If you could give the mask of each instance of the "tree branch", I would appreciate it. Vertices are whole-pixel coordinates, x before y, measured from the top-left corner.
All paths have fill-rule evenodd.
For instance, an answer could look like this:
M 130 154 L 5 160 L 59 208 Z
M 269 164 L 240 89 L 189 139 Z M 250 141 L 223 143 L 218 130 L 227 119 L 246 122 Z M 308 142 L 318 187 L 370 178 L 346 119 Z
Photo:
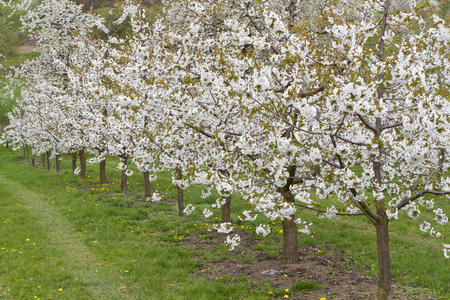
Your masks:
M 305 205 L 300 204 L 296 203 L 295 204 L 295 205 L 300 207 L 315 211 L 321 213 L 325 213 L 328 211 L 320 209 L 319 209 Z M 336 215 L 345 216 L 357 216 L 364 215 L 364 213 L 336 213 Z

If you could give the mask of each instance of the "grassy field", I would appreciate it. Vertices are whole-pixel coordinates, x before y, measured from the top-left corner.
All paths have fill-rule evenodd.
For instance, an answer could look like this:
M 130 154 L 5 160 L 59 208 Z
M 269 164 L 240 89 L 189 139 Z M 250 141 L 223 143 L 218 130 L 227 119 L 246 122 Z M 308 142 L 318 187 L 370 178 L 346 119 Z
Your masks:
M 70 173 L 68 157 L 63 160 L 63 173 L 48 172 L 39 167 L 33 168 L 21 158 L 20 154 L 0 147 L 0 299 L 265 299 L 269 297 L 286 295 L 300 299 L 320 299 L 303 292 L 316 289 L 325 296 L 329 295 L 321 282 L 309 282 L 300 278 L 275 284 L 268 280 L 255 280 L 247 276 L 228 276 L 226 270 L 220 275 L 219 264 L 237 260 L 250 268 L 259 263 L 258 255 L 271 260 L 279 256 L 281 247 L 279 230 L 282 226 L 274 221 L 270 239 L 259 239 L 251 235 L 255 224 L 239 224 L 236 213 L 243 208 L 239 200 L 232 203 L 233 221 L 238 232 L 255 240 L 251 247 L 240 247 L 231 253 L 220 242 L 220 237 L 207 231 L 210 224 L 202 222 L 201 209 L 207 206 L 199 201 L 200 187 L 192 187 L 186 193 L 187 202 L 199 206 L 191 216 L 177 217 L 176 204 L 171 202 L 152 203 L 142 202 L 143 181 L 137 174 L 130 178 L 130 192 L 120 194 L 119 171 L 112 160 L 107 161 L 110 184 L 99 187 L 96 182 L 97 166 L 89 165 L 87 181 L 83 181 Z M 411 220 L 392 224 L 392 265 L 396 288 L 404 296 L 410 289 L 416 295 L 433 295 L 439 299 L 448 299 L 450 277 L 448 270 L 448 261 L 443 256 L 439 246 L 443 239 L 432 239 L 421 233 Z M 315 246 L 319 255 L 332 257 L 337 250 L 345 250 L 345 262 L 369 276 L 376 274 L 376 257 L 373 228 L 363 218 L 330 219 L 315 218 L 313 229 L 315 237 L 299 236 L 300 247 Z M 175 190 L 170 185 L 169 174 L 165 173 L 155 184 L 155 188 L 166 197 L 175 197 Z M 312 219 L 313 215 L 305 212 L 302 217 Z M 216 196 L 212 195 L 207 201 L 213 204 Z M 446 237 L 449 232 L 439 228 Z M 407 295 L 398 299 L 413 299 Z

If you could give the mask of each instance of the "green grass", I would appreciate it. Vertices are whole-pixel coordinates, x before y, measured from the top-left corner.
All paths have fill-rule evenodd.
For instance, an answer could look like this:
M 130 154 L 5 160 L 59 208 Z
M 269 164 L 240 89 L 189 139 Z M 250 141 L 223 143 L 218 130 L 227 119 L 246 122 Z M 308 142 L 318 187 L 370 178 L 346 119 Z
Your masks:
M 103 186 L 97 186 L 97 165 L 89 165 L 85 182 L 70 173 L 70 158 L 63 156 L 63 173 L 48 172 L 40 167 L 33 168 L 22 160 L 21 154 L 0 147 L 0 299 L 32 299 L 36 296 L 42 299 L 267 299 L 268 291 L 282 295 L 287 287 L 291 296 L 321 287 L 320 283 L 301 281 L 281 289 L 272 288 L 267 282 L 253 282 L 246 278 L 231 278 L 224 276 L 219 280 L 195 276 L 211 262 L 235 259 L 220 243 L 210 248 L 187 246 L 184 242 L 195 234 L 206 233 L 207 224 L 202 222 L 201 209 L 207 205 L 199 197 L 202 188 L 195 186 L 186 190 L 186 202 L 198 206 L 191 216 L 178 217 L 175 203 L 156 203 L 137 202 L 143 195 L 143 180 L 137 171 L 130 179 L 130 191 L 125 194 L 118 193 L 120 172 L 116 167 L 117 159 L 108 159 L 107 168 L 110 184 Z M 391 224 L 392 271 L 397 285 L 416 287 L 420 289 L 432 289 L 431 293 L 446 297 L 449 282 L 448 261 L 443 257 L 440 245 L 445 239 L 432 239 L 421 233 L 414 222 L 406 219 Z M 376 274 L 376 253 L 374 228 L 363 217 L 335 219 L 317 218 L 309 212 L 302 212 L 302 218 L 313 222 L 314 238 L 299 235 L 300 246 L 313 245 L 323 248 L 321 255 L 332 255 L 333 248 L 346 250 L 348 265 L 354 264 L 369 274 Z M 281 223 L 273 222 L 271 235 L 267 239 L 257 238 L 255 249 L 243 249 L 249 254 L 240 258 L 243 263 L 253 263 L 256 249 L 264 251 L 267 257 L 276 257 L 280 252 Z M 162 174 L 154 186 L 164 197 L 175 197 L 176 191 L 170 184 L 170 171 Z M 232 204 L 233 221 L 241 231 L 253 232 L 256 224 L 240 224 L 236 214 L 243 209 L 243 204 L 236 199 Z M 213 203 L 218 195 L 212 194 L 205 202 Z M 448 228 L 437 228 L 444 236 L 448 236 Z M 204 234 L 205 240 L 213 236 Z M 444 208 L 448 212 L 448 202 Z

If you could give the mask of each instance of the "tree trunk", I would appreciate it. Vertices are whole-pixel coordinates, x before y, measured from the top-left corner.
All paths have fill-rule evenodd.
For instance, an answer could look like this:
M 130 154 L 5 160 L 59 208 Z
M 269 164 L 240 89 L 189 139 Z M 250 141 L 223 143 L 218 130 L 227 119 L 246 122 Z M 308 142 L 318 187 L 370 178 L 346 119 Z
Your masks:
M 124 165 L 126 168 L 122 170 L 121 183 L 121 190 L 124 191 L 128 190 L 127 179 L 126 171 L 127 165 L 127 158 L 128 157 L 124 156 L 122 157 L 122 161 Z
M 50 151 L 48 151 L 46 152 L 47 158 L 47 170 L 50 171 L 52 167 L 52 163 L 50 155 Z
M 32 157 L 31 162 L 33 167 L 37 166 L 36 165 L 36 159 L 34 154 L 32 154 Z
M 391 288 L 391 268 L 390 261 L 389 238 L 389 234 L 388 225 L 389 221 L 384 211 L 378 210 L 377 215 L 378 213 L 379 218 L 375 224 L 377 236 L 377 249 L 379 270 L 378 281 L 378 293 L 377 300 L 385 300 L 389 299 L 390 292 Z
M 231 202 L 231 195 L 229 196 L 224 196 L 223 199 L 225 200 L 225 204 L 223 204 L 221 208 L 222 210 L 222 222 L 230 222 L 231 220 L 230 206 Z
M 144 180 L 145 192 L 145 196 L 144 194 L 145 199 L 151 198 L 152 194 L 151 190 L 151 186 L 149 178 L 149 172 L 147 171 L 145 172 L 143 172 Z
M 295 263 L 299 263 L 298 250 L 298 246 L 297 225 L 295 222 L 295 214 L 288 220 L 283 220 L 283 239 L 284 243 L 283 250 L 283 262 L 288 264 Z M 278 189 L 278 190 L 287 203 L 294 203 L 294 198 L 291 192 L 290 188 L 294 182 L 295 174 L 297 166 L 292 165 L 287 167 L 287 170 L 289 174 L 289 178 L 284 186 Z M 287 136 L 290 136 L 290 132 L 286 132 Z
M 290 220 L 283 220 L 283 238 L 284 242 L 283 257 L 283 262 L 287 264 L 291 264 L 299 262 L 298 255 L 298 242 L 297 227 L 294 221 L 296 216 L 292 216 Z
M 25 144 L 26 159 L 28 162 L 29 160 L 29 148 L 27 144 Z
M 27 159 L 27 154 L 26 156 L 27 148 L 26 144 L 24 144 L 23 147 L 23 160 L 26 161 Z
M 106 176 L 106 158 L 101 161 L 100 162 L 99 166 L 100 184 L 105 184 L 107 183 Z
M 75 171 L 77 167 L 77 154 L 78 153 L 74 152 L 72 154 L 72 172 L 76 172 Z
M 6 148 L 9 149 L 9 141 L 6 141 Z
M 42 162 L 42 167 L 45 168 L 46 166 L 45 160 L 46 162 L 45 157 L 45 153 L 43 153 L 41 154 Z
M 84 179 L 86 178 L 86 159 L 84 150 L 80 150 L 79 152 L 80 160 L 80 171 L 79 176 Z
M 439 153 L 439 165 L 443 165 L 445 161 L 446 157 L 446 153 L 444 148 L 440 148 Z M 442 166 L 438 172 L 437 171 L 436 178 L 440 181 L 443 173 L 443 169 Z
M 57 173 L 61 172 L 61 166 L 60 155 L 56 155 L 55 157 L 55 161 L 56 171 Z
M 177 189 L 178 195 L 177 199 L 178 207 L 178 216 L 183 216 L 184 214 L 184 190 L 178 185 L 177 184 Z M 182 172 L 180 168 L 176 168 L 176 175 L 177 179 L 182 179 Z

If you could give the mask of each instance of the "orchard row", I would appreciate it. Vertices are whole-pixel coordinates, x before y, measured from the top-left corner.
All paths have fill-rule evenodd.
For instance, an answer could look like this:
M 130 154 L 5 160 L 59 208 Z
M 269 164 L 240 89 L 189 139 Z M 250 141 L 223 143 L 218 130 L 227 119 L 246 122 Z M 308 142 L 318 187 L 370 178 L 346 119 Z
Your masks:
M 403 217 L 417 218 L 423 210 L 431 219 L 420 224 L 420 229 L 434 237 L 442 238 L 439 228 L 449 221 L 439 202 L 450 193 L 449 162 L 450 137 L 449 65 L 449 28 L 447 22 L 436 15 L 434 6 L 401 11 L 391 10 L 389 0 L 339 1 L 242 1 L 220 0 L 170 1 L 156 20 L 148 21 L 145 10 L 129 1 L 124 4 L 122 17 L 116 20 L 82 12 L 81 8 L 68 0 L 49 0 L 26 12 L 22 19 L 24 29 L 35 38 L 40 56 L 16 68 L 10 78 L 10 92 L 20 85 L 17 107 L 9 116 L 10 123 L 2 139 L 17 148 L 32 145 L 33 155 L 59 156 L 64 153 L 80 154 L 81 167 L 73 170 L 81 176 L 85 176 L 85 152 L 95 156 L 89 162 L 100 164 L 100 180 L 105 181 L 106 155 L 120 156 L 123 188 L 132 172 L 128 166 L 133 163 L 144 174 L 147 198 L 152 198 L 151 185 L 160 170 L 174 169 L 173 182 L 178 188 L 180 214 L 192 212 L 195 207 L 183 204 L 183 189 L 192 184 L 202 184 L 205 188 L 202 196 L 207 197 L 215 188 L 220 196 L 212 207 L 202 212 L 206 219 L 212 215 L 211 209 L 222 209 L 223 222 L 214 226 L 218 231 L 228 233 L 227 243 L 233 248 L 239 243 L 239 236 L 232 234 L 229 211 L 232 192 L 241 195 L 247 209 L 240 216 L 241 220 L 262 220 L 255 233 L 265 236 L 270 232 L 269 221 L 282 220 L 284 241 L 283 258 L 286 263 L 296 263 L 298 259 L 298 232 L 308 233 L 315 220 L 302 220 L 302 210 L 312 209 L 331 218 L 337 215 L 360 215 L 368 218 L 376 230 L 379 267 L 379 299 L 388 299 L 391 287 L 389 244 L 389 223 Z M 127 24 L 125 33 L 112 30 L 120 24 Z M 444 254 L 447 258 L 450 245 L 443 243 Z

